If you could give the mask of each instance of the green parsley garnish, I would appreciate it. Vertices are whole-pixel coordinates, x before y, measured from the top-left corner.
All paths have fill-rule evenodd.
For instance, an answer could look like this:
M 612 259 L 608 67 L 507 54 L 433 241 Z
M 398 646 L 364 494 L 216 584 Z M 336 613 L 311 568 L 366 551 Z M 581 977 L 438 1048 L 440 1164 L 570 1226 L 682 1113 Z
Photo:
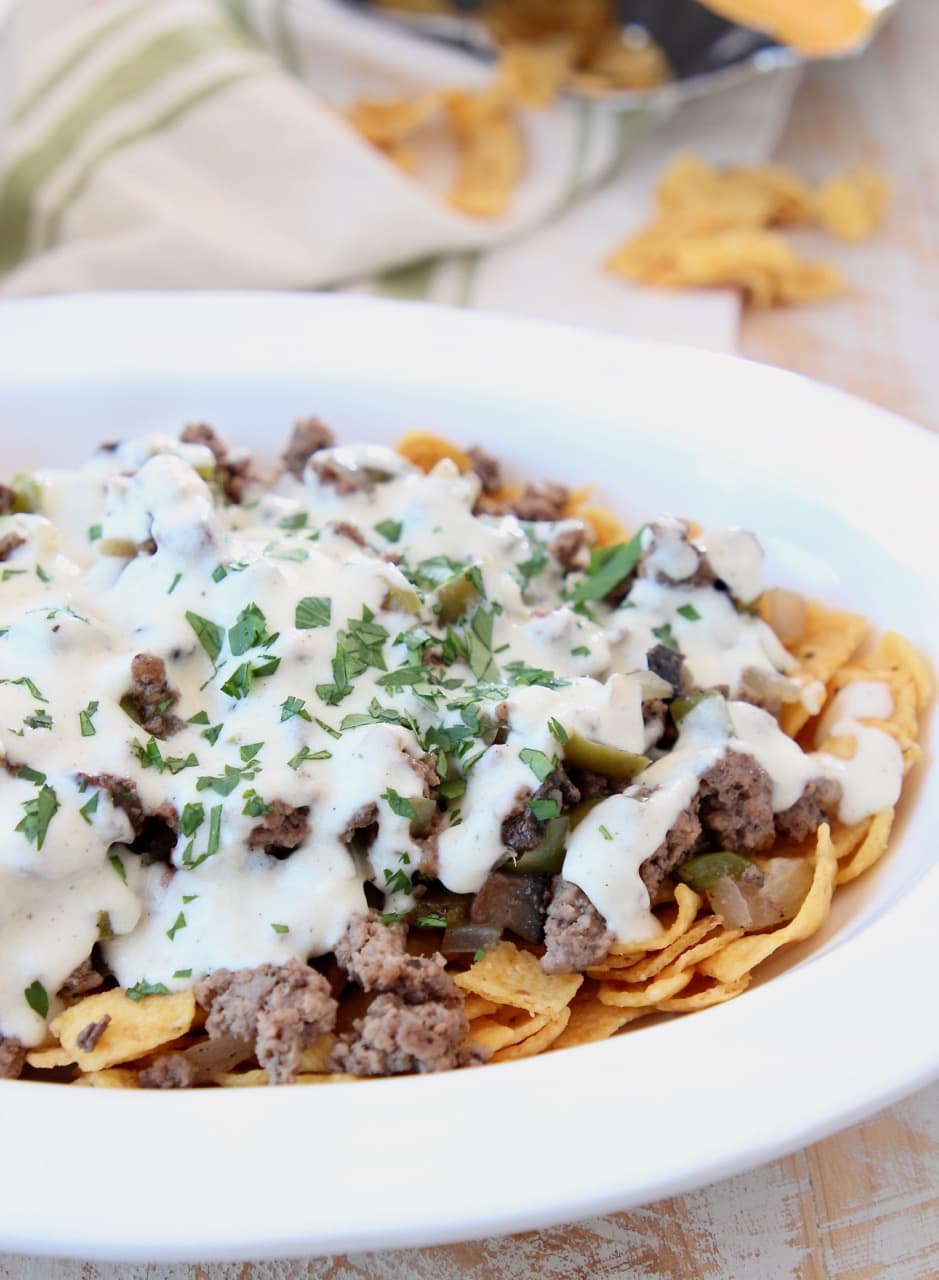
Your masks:
M 391 543 L 397 543 L 400 537 L 402 529 L 402 522 L 388 519 L 374 524 L 374 530 Z
M 520 760 L 530 768 L 539 782 L 543 782 L 555 768 L 555 763 L 550 760 L 544 752 L 530 748 L 523 748 L 519 754 Z
M 98 807 L 100 792 L 96 791 L 88 801 L 84 805 L 80 807 L 79 812 L 87 824 L 92 825 L 92 815 L 96 813 Z
M 607 827 L 601 823 L 598 829 L 604 840 L 608 841 L 612 841 L 613 838 Z
M 127 880 L 126 869 L 121 858 L 117 855 L 110 855 L 109 860 L 110 864 L 124 884 L 127 885 Z
M 549 799 L 529 800 L 529 807 L 535 818 L 541 821 L 546 821 L 560 816 L 560 809 L 558 805 L 554 800 Z
M 308 746 L 303 746 L 299 752 L 290 759 L 287 763 L 290 768 L 294 770 L 298 769 L 300 765 L 308 761 L 318 761 L 332 758 L 332 753 L 327 750 L 311 751 Z
M 90 542 L 94 542 L 101 539 L 103 533 L 102 526 L 99 522 L 88 527 L 87 535 Z
M 586 578 L 575 587 L 570 598 L 575 604 L 601 600 L 624 581 L 638 564 L 642 550 L 642 537 L 646 526 L 642 526 L 629 541 L 592 551 Z
M 652 633 L 664 646 L 673 651 L 679 651 L 679 646 L 672 633 L 671 626 L 667 623 L 658 627 L 652 628 Z
M 170 991 L 162 982 L 152 983 L 145 979 L 141 979 L 131 987 L 127 988 L 125 992 L 126 997 L 136 1002 L 140 1002 L 144 997 L 169 995 Z
M 173 979 L 187 979 L 192 977 L 192 971 L 191 967 L 186 969 L 181 969 L 176 971 L 172 974 Z
M 292 695 L 287 697 L 281 705 L 281 722 L 285 722 L 295 717 L 299 717 L 309 722 L 312 722 L 312 718 L 309 712 L 305 709 L 305 700 Z
M 281 518 L 278 522 L 278 527 L 287 530 L 299 530 L 305 528 L 308 523 L 308 512 L 301 511 Z
M 411 800 L 402 796 L 393 789 L 389 787 L 381 796 L 388 804 L 394 814 L 413 820 L 417 820 L 417 812 Z
M 564 745 L 569 741 L 569 736 L 567 732 L 556 718 L 550 717 L 548 723 L 549 729 L 552 735 L 559 744 Z
M 203 648 L 213 663 L 215 663 L 221 651 L 225 635 L 225 629 L 207 618 L 187 610 L 185 617 Z
M 328 626 L 331 621 L 331 598 L 307 596 L 301 599 L 298 603 L 295 610 L 295 629 L 314 629 Z
M 694 606 L 690 604 L 681 605 L 676 612 L 688 620 L 693 621 L 700 620 L 701 616 Z
M 183 576 L 181 572 L 177 572 L 174 577 L 168 590 L 166 595 L 172 595 Z
M 50 823 L 59 807 L 56 792 L 47 785 L 43 784 L 37 797 L 22 804 L 25 817 L 16 825 L 15 830 L 23 833 L 29 842 L 36 844 L 37 851 L 41 850 Z
M 184 913 L 180 910 L 172 926 L 166 932 L 166 936 L 170 941 L 174 941 L 176 933 L 180 930 L 187 927 L 187 922 Z
M 282 923 L 274 923 L 272 922 L 270 927 L 276 934 L 287 934 L 289 931 L 289 926 Z
M 24 991 L 24 995 L 28 1004 L 39 1017 L 44 1019 L 48 1016 L 49 1004 L 49 996 L 43 985 L 36 979 Z
M 97 712 L 100 704 L 96 701 L 91 701 L 85 709 L 79 712 L 80 730 L 83 737 L 95 736 L 96 731 L 92 718 Z

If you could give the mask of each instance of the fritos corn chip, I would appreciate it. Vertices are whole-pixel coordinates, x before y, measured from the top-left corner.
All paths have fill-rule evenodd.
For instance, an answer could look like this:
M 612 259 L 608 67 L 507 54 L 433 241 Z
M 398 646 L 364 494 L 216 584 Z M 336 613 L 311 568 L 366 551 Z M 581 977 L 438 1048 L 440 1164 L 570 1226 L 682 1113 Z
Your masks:
M 94 1072 L 136 1059 L 155 1049 L 165 1046 L 189 1030 L 197 1013 L 193 991 L 184 991 L 168 995 L 148 996 L 136 1001 L 129 999 L 122 988 L 89 996 L 64 1011 L 50 1023 L 50 1029 L 83 1072 Z M 91 1052 L 84 1052 L 77 1043 L 83 1029 L 106 1017 L 110 1020 Z

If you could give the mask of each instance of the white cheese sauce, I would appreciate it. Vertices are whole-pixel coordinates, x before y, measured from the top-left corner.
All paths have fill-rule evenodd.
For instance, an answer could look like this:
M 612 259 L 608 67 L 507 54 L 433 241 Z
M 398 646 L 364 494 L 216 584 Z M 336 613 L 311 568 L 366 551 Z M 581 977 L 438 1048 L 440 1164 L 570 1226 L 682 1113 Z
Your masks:
M 680 521 L 661 521 L 659 541 L 643 539 L 656 575 L 639 576 L 617 608 L 571 591 L 590 576 L 565 574 L 548 549 L 554 537 L 578 525 L 473 516 L 479 481 L 444 461 L 427 476 L 379 445 L 319 452 L 301 481 L 287 474 L 233 507 L 217 499 L 214 455 L 204 446 L 151 437 L 102 450 L 82 468 L 37 470 L 21 487 L 41 514 L 0 516 L 0 538 L 16 535 L 0 576 L 0 1032 L 34 1045 L 44 1037 L 37 987 L 57 1012 L 56 990 L 98 941 L 119 982 L 185 987 L 213 970 L 324 954 L 365 904 L 368 881 L 384 894 L 388 912 L 408 909 L 412 878 L 424 858 L 428 794 L 437 796 L 438 828 L 432 838 L 440 881 L 453 892 L 474 892 L 508 855 L 500 830 L 560 760 L 570 734 L 636 755 L 648 746 L 641 705 L 655 687 L 645 656 L 657 643 L 682 649 L 691 681 L 739 693 L 748 667 L 778 680 L 792 677 L 795 665 L 766 624 L 736 608 L 729 592 L 686 583 L 699 561 Z M 903 762 L 891 737 L 861 721 L 886 714 L 881 685 L 836 698 L 829 731 L 857 739 L 854 759 L 802 753 L 767 713 L 733 700 L 721 716 L 704 704 L 685 718 L 676 748 L 646 769 L 637 786 L 596 806 L 571 835 L 563 874 L 583 888 L 621 939 L 648 937 L 658 929 L 637 871 L 691 800 L 702 772 L 725 750 L 748 751 L 771 773 L 777 809 L 791 805 L 813 776 L 838 780 L 846 822 L 874 811 L 898 791 Z M 699 543 L 735 598 L 746 603 L 759 593 L 759 547 L 749 534 L 708 532 Z M 155 739 L 136 721 L 130 664 L 141 653 L 165 662 L 172 732 Z M 170 855 L 152 863 L 134 850 L 128 793 L 148 815 L 170 814 L 180 831 Z M 274 825 L 281 810 L 293 813 L 302 834 L 296 848 L 264 852 L 264 818 Z

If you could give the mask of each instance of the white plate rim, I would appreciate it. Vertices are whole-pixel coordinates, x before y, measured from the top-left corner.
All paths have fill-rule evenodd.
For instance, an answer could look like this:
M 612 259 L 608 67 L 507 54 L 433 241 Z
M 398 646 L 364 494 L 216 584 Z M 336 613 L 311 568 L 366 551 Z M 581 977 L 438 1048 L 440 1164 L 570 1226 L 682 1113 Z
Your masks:
M 912 1010 L 930 1007 L 931 924 L 939 910 L 939 868 L 864 931 L 733 1003 L 617 1041 L 481 1071 L 298 1091 L 242 1091 L 170 1095 L 58 1089 L 19 1082 L 0 1082 L 0 1112 L 15 1174 L 0 1202 L 0 1246 L 10 1250 L 126 1261 L 244 1259 L 430 1244 L 531 1228 L 622 1208 L 696 1187 L 789 1152 L 870 1114 L 939 1075 L 939 1028 L 923 1026 Z M 897 471 L 896 452 L 913 465 L 910 506 L 929 492 L 926 474 L 939 461 L 939 439 L 892 414 L 792 375 L 727 357 L 511 318 L 459 313 L 425 306 L 323 296 L 206 294 L 92 296 L 0 304 L 0 386 L 10 381 L 142 376 L 166 369 L 195 376 L 243 372 L 247 342 L 253 369 L 271 374 L 316 366 L 302 335 L 325 334 L 333 371 L 353 373 L 355 363 L 340 343 L 394 331 L 388 345 L 403 353 L 415 342 L 433 357 L 416 375 L 438 388 L 465 371 L 467 343 L 483 376 L 510 393 L 538 373 L 537 398 L 572 393 L 559 359 L 596 379 L 592 395 L 665 371 L 688 387 L 729 384 L 742 404 L 847 417 L 860 448 L 878 448 L 887 433 L 896 446 L 879 470 Z M 875 1024 L 817 999 L 819 983 L 828 995 L 862 987 L 878 1014 Z M 882 958 L 893 950 L 904 955 L 905 999 L 889 1001 Z M 677 1102 L 654 1115 L 630 1090 L 630 1073 Z M 686 1047 L 693 1026 L 691 1046 L 717 1075 L 691 1082 Z M 937 533 L 935 508 L 909 513 L 918 531 Z M 427 1117 L 444 1117 L 443 1136 L 427 1151 Z M 720 1118 L 694 1108 L 694 1083 L 720 1111 Z M 764 1100 L 784 1097 L 792 1113 L 781 1123 Z M 800 1013 L 797 1055 L 787 1041 L 793 1010 Z M 388 350 L 374 352 L 370 367 L 389 372 Z M 406 1143 L 412 1114 L 422 1138 L 415 1148 Z M 588 1067 L 576 1092 L 569 1087 L 580 1063 Z

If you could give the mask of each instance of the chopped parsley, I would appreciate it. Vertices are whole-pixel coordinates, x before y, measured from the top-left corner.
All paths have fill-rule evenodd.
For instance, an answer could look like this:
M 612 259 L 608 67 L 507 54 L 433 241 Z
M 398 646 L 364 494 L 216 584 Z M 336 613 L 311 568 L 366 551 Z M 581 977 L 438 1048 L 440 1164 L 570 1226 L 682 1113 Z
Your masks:
M 185 615 L 186 619 L 209 658 L 214 664 L 220 655 L 225 636 L 224 628 L 206 618 L 188 610 Z
M 686 604 L 681 606 L 677 609 L 677 613 L 688 620 L 692 621 L 696 621 L 700 620 L 701 616 L 694 606 L 690 604 Z
M 602 600 L 625 580 L 638 564 L 642 550 L 642 536 L 646 526 L 642 526 L 629 541 L 593 550 L 585 579 L 577 584 L 570 596 L 571 601 L 577 604 Z
M 92 796 L 79 810 L 81 816 L 88 825 L 92 825 L 92 817 L 97 811 L 99 801 L 100 793 L 96 791 Z
M 172 595 L 183 576 L 181 572 L 177 572 L 174 577 L 168 590 L 166 595 Z
M 679 651 L 679 646 L 672 633 L 670 624 L 666 624 L 652 628 L 652 634 L 667 648 L 673 651 Z
M 272 807 L 263 800 L 256 790 L 250 789 L 244 793 L 245 802 L 242 811 L 243 816 L 257 817 L 261 817 L 270 812 Z
M 89 541 L 92 543 L 102 538 L 103 531 L 101 523 L 95 523 L 88 527 L 87 534 Z
M 390 894 L 401 893 L 410 894 L 412 887 L 410 879 L 405 871 L 401 868 L 393 872 L 384 867 L 383 873 L 385 892 Z
M 604 840 L 608 841 L 612 841 L 613 838 L 607 827 L 601 823 L 598 829 Z
M 538 750 L 530 748 L 523 748 L 519 754 L 520 760 L 530 768 L 539 782 L 544 782 L 555 768 L 555 763 L 544 753 Z
M 302 511 L 283 517 L 278 521 L 278 527 L 287 530 L 298 530 L 306 528 L 308 521 L 308 512 Z
M 126 885 L 127 881 L 126 869 L 121 858 L 117 855 L 110 855 L 108 859 L 112 867 L 123 883 Z
M 23 718 L 23 723 L 27 726 L 34 729 L 51 729 L 53 725 L 52 717 L 46 712 L 40 709 L 36 709 L 33 713 Z
M 568 686 L 569 681 L 561 679 L 549 670 L 529 666 L 520 660 L 506 664 L 505 670 L 511 677 L 515 685 L 530 686 L 539 686 L 551 689 L 556 689 Z
M 46 1019 L 49 1009 L 49 997 L 45 988 L 37 979 L 26 988 L 23 993 L 27 1003 L 40 1018 Z
M 422 928 L 447 928 L 448 923 L 444 918 L 437 914 L 430 914 L 418 916 L 415 922 L 416 926 Z
M 81 736 L 86 737 L 95 736 L 96 731 L 93 721 L 93 717 L 97 712 L 100 704 L 96 701 L 90 701 L 86 708 L 78 713 L 79 717 Z
M 556 718 L 551 717 L 548 722 L 548 726 L 551 734 L 560 745 L 565 745 L 569 740 L 569 735 L 565 729 Z
M 125 994 L 127 998 L 138 1003 L 147 996 L 162 996 L 171 994 L 169 990 L 162 982 L 152 983 L 145 979 L 141 979 L 134 985 L 126 989 Z
M 50 823 L 59 807 L 56 791 L 44 783 L 41 787 L 37 797 L 23 803 L 24 816 L 14 829 L 22 833 L 29 842 L 36 845 L 37 851 L 41 851 Z
M 274 923 L 272 922 L 270 926 L 273 931 L 278 934 L 285 934 L 289 933 L 289 925 L 282 923 Z
M 13 679 L 5 678 L 0 680 L 0 684 L 10 684 L 25 687 L 33 698 L 38 701 L 44 703 L 48 703 L 48 699 L 42 694 L 38 687 L 30 677 L 23 676 Z
M 187 927 L 187 921 L 184 913 L 180 910 L 172 926 L 166 932 L 166 936 L 170 941 L 174 941 L 177 932 Z
M 332 753 L 325 749 L 316 751 L 312 751 L 306 745 L 287 762 L 289 768 L 296 770 L 304 763 L 308 761 L 318 761 L 332 758 Z
M 205 809 L 203 803 L 190 803 L 184 806 L 180 819 L 180 830 L 183 835 L 188 838 L 194 835 L 205 819 Z
M 395 815 L 417 821 L 418 814 L 411 800 L 402 796 L 393 789 L 389 787 L 381 796 L 388 804 Z
M 402 530 L 402 522 L 388 519 L 377 523 L 374 526 L 375 531 L 385 538 L 388 542 L 395 543 L 399 541 Z
M 192 974 L 192 968 L 188 968 L 186 969 L 181 969 L 176 971 L 172 974 L 173 979 L 178 979 L 182 980 L 191 978 Z
M 556 818 L 560 815 L 560 809 L 556 801 L 549 799 L 529 800 L 529 807 L 535 818 L 540 821 L 544 821 Z
M 252 601 L 240 613 L 235 623 L 228 631 L 229 646 L 233 656 L 240 656 L 252 648 L 270 645 L 276 639 L 276 635 L 269 634 L 267 630 L 266 618 L 262 610 Z
M 587 645 L 580 645 L 571 649 L 570 652 L 572 656 L 589 656 L 591 651 Z
M 281 722 L 285 722 L 295 717 L 299 717 L 309 722 L 312 722 L 312 717 L 305 707 L 305 700 L 301 698 L 291 695 L 286 698 L 281 704 Z

